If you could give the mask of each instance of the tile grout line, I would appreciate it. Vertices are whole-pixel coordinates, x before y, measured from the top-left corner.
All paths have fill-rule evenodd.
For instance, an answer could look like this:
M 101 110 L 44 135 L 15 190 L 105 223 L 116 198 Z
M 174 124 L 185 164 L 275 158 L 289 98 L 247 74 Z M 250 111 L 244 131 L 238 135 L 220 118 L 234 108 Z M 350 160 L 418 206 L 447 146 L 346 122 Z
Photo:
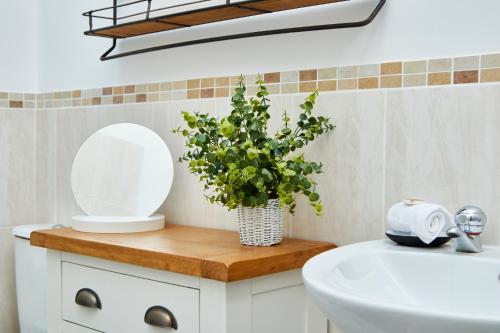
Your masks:
M 33 213 L 34 221 L 31 223 L 35 224 L 37 220 L 38 204 L 38 173 L 37 175 L 38 167 L 38 130 L 37 125 L 39 116 L 39 112 L 36 112 L 36 104 L 35 107 L 33 111 L 34 115 L 34 131 L 33 129 L 34 135 L 33 143 L 34 145 L 34 166 L 33 171 L 35 188 L 34 189 L 34 211 Z
M 387 104 L 389 90 L 385 90 L 383 93 L 384 99 L 383 104 L 384 102 L 383 111 L 383 128 L 382 132 L 383 138 L 382 150 L 383 148 L 382 155 L 382 198 L 381 202 L 382 206 L 382 235 L 385 231 L 386 225 L 386 175 L 387 171 L 386 169 L 387 163 L 386 158 L 387 160 L 387 112 L 388 102 Z

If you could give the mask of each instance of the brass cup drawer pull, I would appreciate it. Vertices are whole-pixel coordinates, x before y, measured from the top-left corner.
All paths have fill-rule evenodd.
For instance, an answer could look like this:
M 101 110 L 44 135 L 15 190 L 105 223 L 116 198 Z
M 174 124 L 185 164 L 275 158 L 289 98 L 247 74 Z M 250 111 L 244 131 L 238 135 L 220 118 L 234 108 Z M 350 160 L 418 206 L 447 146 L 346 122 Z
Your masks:
M 148 309 L 145 314 L 144 321 L 148 324 L 152 326 L 163 328 L 171 328 L 177 330 L 178 328 L 177 320 L 176 319 L 172 312 L 164 307 L 160 306 L 153 306 Z
M 88 288 L 83 288 L 78 291 L 75 298 L 75 303 L 81 306 L 89 308 L 98 309 L 102 309 L 102 305 L 99 297 L 96 292 Z

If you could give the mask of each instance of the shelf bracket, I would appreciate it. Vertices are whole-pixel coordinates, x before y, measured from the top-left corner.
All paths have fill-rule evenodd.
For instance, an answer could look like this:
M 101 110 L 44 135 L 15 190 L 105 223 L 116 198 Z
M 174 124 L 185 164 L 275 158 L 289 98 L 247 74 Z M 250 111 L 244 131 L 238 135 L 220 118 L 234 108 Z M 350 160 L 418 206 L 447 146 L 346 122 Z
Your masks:
M 100 61 L 104 61 L 135 55 L 169 49 L 215 42 L 239 39 L 275 35 L 303 32 L 352 28 L 365 26 L 371 23 L 379 13 L 386 2 L 386 0 L 378 0 L 377 5 L 367 18 L 360 21 L 337 23 L 288 28 L 267 30 L 236 34 L 219 36 L 192 40 L 168 44 L 125 52 L 109 55 L 116 47 L 117 43 L 117 39 L 113 38 L 112 46 L 100 57 Z M 116 24 L 117 20 L 117 0 L 113 0 L 113 24 Z M 148 6 L 147 17 L 149 18 L 150 5 Z
M 112 42 L 112 46 L 105 52 L 104 52 L 100 58 L 101 62 L 102 61 L 108 60 L 108 56 L 116 47 L 117 43 L 117 39 L 115 38 L 113 38 Z M 118 0 L 113 0 L 113 25 L 116 25 L 117 23 L 117 4 Z M 92 25 L 92 23 L 92 18 L 90 15 L 90 21 Z M 91 30 L 92 28 L 92 26 L 91 25 Z

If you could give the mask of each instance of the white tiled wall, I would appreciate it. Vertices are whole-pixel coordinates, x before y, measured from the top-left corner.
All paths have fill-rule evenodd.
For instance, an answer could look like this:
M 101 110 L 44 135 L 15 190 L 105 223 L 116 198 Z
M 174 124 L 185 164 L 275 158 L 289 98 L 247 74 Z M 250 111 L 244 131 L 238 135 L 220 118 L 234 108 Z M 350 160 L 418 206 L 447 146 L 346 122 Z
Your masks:
M 500 181 L 500 84 L 450 87 L 320 93 L 316 113 L 331 116 L 337 128 L 305 151 L 307 157 L 323 161 L 327 173 L 317 178 L 325 206 L 324 218 L 316 218 L 304 200 L 300 200 L 296 215 L 286 217 L 287 234 L 294 237 L 334 241 L 340 245 L 383 237 L 385 210 L 394 202 L 406 197 L 417 197 L 443 204 L 453 212 L 463 204 L 476 204 L 484 208 L 490 220 L 483 239 L 490 244 L 500 244 L 500 192 L 497 188 Z M 73 198 L 69 184 L 71 164 L 78 148 L 87 137 L 101 127 L 118 122 L 134 122 L 153 128 L 167 142 L 175 159 L 183 150 L 183 139 L 170 133 L 171 129 L 181 124 L 180 110 L 211 112 L 222 115 L 229 110 L 229 99 L 212 99 L 123 106 L 107 106 L 29 111 L 21 110 L 0 110 L 0 267 L 0 293 L 9 307 L 0 312 L 0 322 L 8 324 L 5 333 L 16 332 L 14 295 L 13 291 L 12 242 L 9 234 L 11 226 L 19 224 L 55 222 L 69 224 L 72 215 L 80 212 Z M 188 173 L 185 165 L 176 164 L 174 182 L 170 196 L 161 209 L 169 222 L 230 229 L 235 229 L 234 214 L 206 202 L 202 196 L 202 189 L 196 178 Z M 274 120 L 271 129 L 276 129 L 281 113 L 285 109 L 295 116 L 303 95 L 272 96 Z

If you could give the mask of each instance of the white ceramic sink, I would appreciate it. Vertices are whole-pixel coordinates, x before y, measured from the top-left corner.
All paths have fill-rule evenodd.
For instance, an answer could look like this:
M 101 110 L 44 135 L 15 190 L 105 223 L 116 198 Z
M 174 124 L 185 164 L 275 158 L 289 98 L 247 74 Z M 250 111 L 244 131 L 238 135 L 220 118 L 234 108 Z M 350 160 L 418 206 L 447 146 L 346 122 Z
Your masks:
M 345 333 L 500 333 L 500 247 L 485 247 L 484 252 L 479 254 L 456 253 L 451 244 L 435 249 L 421 249 L 398 246 L 390 241 L 381 240 L 356 244 L 325 252 L 309 260 L 302 271 L 306 288 L 314 300 L 328 317 Z

